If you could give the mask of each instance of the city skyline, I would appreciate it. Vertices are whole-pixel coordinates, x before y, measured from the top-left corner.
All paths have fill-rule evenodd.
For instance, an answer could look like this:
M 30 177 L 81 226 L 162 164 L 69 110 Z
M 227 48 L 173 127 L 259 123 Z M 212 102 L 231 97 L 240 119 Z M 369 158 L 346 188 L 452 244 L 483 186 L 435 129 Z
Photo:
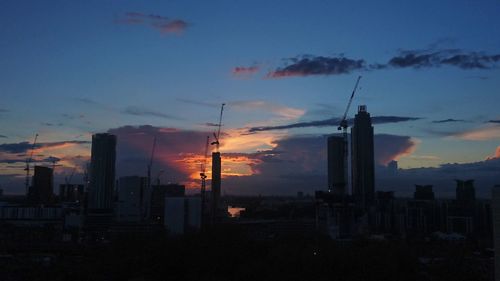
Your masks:
M 6 1 L 0 3 L 1 60 L 4 66 L 0 74 L 0 186 L 8 193 L 23 193 L 25 159 L 36 132 L 40 136 L 35 151 L 35 163 L 50 165 L 56 161 L 56 179 L 60 182 L 77 166 L 79 175 L 90 158 L 90 142 L 92 133 L 106 132 L 117 135 L 117 176 L 145 175 L 153 138 L 158 138 L 153 174 L 165 169 L 163 180 L 184 183 L 189 188 L 199 188 L 199 164 L 203 159 L 206 137 L 214 131 L 220 103 L 227 103 L 221 142 L 223 193 L 288 194 L 327 188 L 326 136 L 335 133 L 356 76 L 364 75 L 348 119 L 353 120 L 357 105 L 367 104 L 375 129 L 375 161 L 380 166 L 397 159 L 401 170 L 396 180 L 386 177 L 383 168 L 375 188 L 400 191 L 414 184 L 436 184 L 434 178 L 454 184 L 454 178 L 477 179 L 478 196 L 487 196 L 500 166 L 500 116 L 496 110 L 500 83 L 500 39 L 488 32 L 499 24 L 500 4 L 494 1 L 478 3 L 449 1 L 438 4 L 428 2 L 410 7 L 389 1 L 381 4 L 380 14 L 374 15 L 375 3 L 315 2 L 305 12 L 300 2 L 239 4 L 220 2 L 214 4 L 184 3 L 123 2 L 120 6 L 109 3 L 85 2 L 70 5 L 63 2 L 39 3 L 35 2 L 17 3 Z M 422 174 L 430 179 L 422 183 Z

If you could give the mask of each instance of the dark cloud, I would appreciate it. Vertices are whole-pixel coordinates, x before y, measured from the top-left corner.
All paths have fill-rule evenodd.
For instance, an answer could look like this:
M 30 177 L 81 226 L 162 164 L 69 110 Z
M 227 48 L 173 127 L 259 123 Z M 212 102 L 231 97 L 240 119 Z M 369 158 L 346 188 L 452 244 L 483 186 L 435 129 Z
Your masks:
M 356 70 L 361 70 L 365 69 L 365 61 L 362 59 L 357 60 L 343 57 L 308 56 L 300 56 L 302 57 L 292 58 L 288 60 L 291 63 L 283 67 L 277 69 L 267 74 L 267 78 L 278 78 L 294 76 L 324 75 L 331 75 L 348 74 Z
M 17 143 L 8 143 L 0 144 L 0 152 L 17 154 L 21 154 L 25 153 L 30 150 L 31 150 L 32 146 L 32 143 L 28 142 L 21 142 Z M 74 140 L 72 141 L 51 142 L 43 143 L 37 143 L 35 146 L 36 149 L 43 148 L 52 148 L 68 144 L 87 144 L 91 142 L 87 141 L 78 141 Z
M 493 123 L 500 124 L 500 120 L 491 120 L 487 121 L 487 123 Z
M 465 120 L 461 119 L 453 119 L 449 118 L 451 119 L 437 120 L 431 122 L 434 123 L 446 123 L 461 122 L 466 122 Z
M 4 113 L 9 112 L 9 110 L 1 108 L 0 109 L 0 113 Z
M 400 54 L 390 59 L 386 66 L 389 66 L 397 68 L 421 68 L 438 67 L 446 65 L 453 66 L 466 70 L 471 69 L 490 69 L 496 67 L 497 62 L 500 62 L 500 54 L 489 55 L 482 52 L 468 52 L 458 49 L 444 49 L 442 50 L 411 50 L 401 51 Z
M 8 138 L 8 137 L 4 135 L 0 135 L 0 138 Z
M 180 120 L 181 118 L 163 113 L 161 112 L 150 110 L 143 108 L 135 106 L 129 106 L 122 111 L 122 113 L 130 115 L 141 116 L 149 116 L 162 118 L 176 120 Z
M 250 133 L 264 131 L 275 130 L 279 130 L 297 128 L 313 127 L 317 127 L 338 126 L 340 122 L 340 118 L 332 118 L 330 119 L 320 120 L 314 121 L 293 123 L 291 124 L 276 126 L 271 126 L 253 127 L 248 129 L 249 134 Z M 372 124 L 379 124 L 394 123 L 412 121 L 422 119 L 418 117 L 411 117 L 389 116 L 376 116 L 372 118 Z M 353 119 L 348 119 L 349 124 L 353 124 Z
M 327 138 L 323 136 L 296 136 L 276 141 L 273 149 L 249 155 L 247 156 L 260 160 L 260 162 L 251 166 L 256 174 L 244 177 L 230 177 L 223 180 L 223 186 L 228 193 L 235 194 L 263 194 L 267 195 L 284 194 L 294 194 L 300 190 L 311 194 L 316 190 L 325 190 L 327 183 Z M 378 165 L 384 165 L 388 162 L 409 153 L 415 149 L 416 144 L 410 137 L 385 134 L 377 134 L 374 139 L 375 153 L 375 160 Z
M 124 16 L 114 21 L 118 24 L 135 25 L 145 25 L 153 28 L 159 31 L 163 34 L 172 33 L 176 33 L 178 34 L 184 32 L 188 28 L 189 24 L 185 21 L 181 19 L 171 19 L 167 17 L 155 14 L 149 14 L 137 12 L 127 12 Z

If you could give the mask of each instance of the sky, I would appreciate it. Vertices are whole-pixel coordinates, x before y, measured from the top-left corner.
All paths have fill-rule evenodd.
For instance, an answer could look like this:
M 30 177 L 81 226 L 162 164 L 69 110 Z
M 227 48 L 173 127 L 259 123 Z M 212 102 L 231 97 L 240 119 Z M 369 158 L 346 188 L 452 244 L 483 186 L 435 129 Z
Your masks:
M 326 136 L 338 133 L 336 128 L 358 76 L 363 76 L 347 118 L 354 118 L 358 105 L 365 104 L 374 121 L 377 169 L 377 189 L 409 193 L 415 184 L 432 183 L 445 194 L 451 194 L 455 178 L 474 178 L 480 191 L 486 197 L 493 183 L 500 183 L 500 115 L 498 108 L 500 93 L 500 37 L 497 30 L 500 25 L 500 1 L 124 1 L 6 1 L 0 2 L 0 187 L 7 193 L 24 193 L 24 168 L 35 134 L 39 134 L 33 161 L 38 165 L 55 165 L 56 180 L 61 182 L 75 170 L 75 181 L 79 181 L 89 159 L 91 134 L 106 132 L 118 135 L 117 175 L 145 175 L 154 137 L 158 139 L 152 171 L 165 182 L 180 182 L 195 190 L 199 185 L 199 165 L 203 162 L 206 137 L 215 130 L 221 104 L 225 103 L 220 150 L 223 155 L 223 192 L 238 194 L 290 194 L 326 189 Z M 390 160 L 397 160 L 400 168 L 394 175 L 383 168 Z

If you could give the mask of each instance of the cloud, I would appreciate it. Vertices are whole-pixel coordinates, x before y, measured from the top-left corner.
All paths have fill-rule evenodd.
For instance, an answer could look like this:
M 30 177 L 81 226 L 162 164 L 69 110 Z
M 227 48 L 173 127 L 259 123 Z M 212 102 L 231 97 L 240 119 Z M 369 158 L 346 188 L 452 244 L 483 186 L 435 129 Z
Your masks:
M 163 113 L 162 112 L 154 111 L 139 107 L 135 106 L 129 106 L 122 111 L 122 113 L 130 115 L 141 116 L 149 116 L 162 118 L 166 119 L 177 120 L 181 120 L 181 118 Z
M 498 125 L 492 125 L 494 126 L 489 126 L 478 128 L 472 129 L 467 131 L 456 133 L 449 135 L 452 137 L 461 139 L 466 140 L 476 141 L 480 141 L 496 139 L 500 139 L 500 126 Z
M 75 98 L 73 99 L 79 102 L 92 105 L 96 105 L 99 104 L 99 103 L 93 100 L 88 98 L 83 97 L 81 98 Z
M 313 121 L 293 123 L 291 124 L 275 126 L 269 126 L 253 127 L 248 129 L 249 133 L 257 132 L 273 130 L 280 130 L 296 128 L 317 127 L 338 126 L 340 122 L 340 118 L 333 118 L 329 119 Z M 379 124 L 394 123 L 412 121 L 422 119 L 418 117 L 411 117 L 389 116 L 376 116 L 372 118 L 372 124 Z M 352 124 L 354 119 L 348 119 L 349 124 Z
M 5 113 L 9 112 L 9 110 L 2 108 L 0 108 L 0 115 L 1 113 Z
M 325 75 L 333 75 L 348 74 L 356 70 L 361 70 L 365 69 L 365 61 L 362 59 L 357 60 L 343 57 L 308 56 L 307 56 L 299 57 L 288 59 L 290 63 L 285 66 L 272 71 L 267 74 L 267 78 L 279 78 L 295 76 Z
M 438 67 L 447 65 L 457 67 L 464 70 L 475 69 L 490 69 L 496 67 L 496 63 L 500 61 L 500 54 L 489 55 L 483 52 L 469 52 L 458 49 L 449 49 L 435 50 L 431 49 L 429 50 L 407 50 L 401 51 L 398 55 L 391 58 L 386 65 L 382 65 L 382 68 L 388 67 L 401 68 L 413 68 L 417 69 L 422 68 Z
M 234 101 L 226 103 L 232 108 L 235 108 L 239 110 L 262 110 L 267 112 L 271 112 L 276 115 L 285 119 L 290 120 L 296 119 L 302 116 L 305 112 L 305 110 L 286 106 L 270 102 L 259 100 L 253 100 L 251 101 Z
M 493 123 L 500 124 L 500 120 L 491 120 L 487 121 L 487 123 Z
M 4 135 L 0 135 L 0 138 L 8 138 L 8 137 Z
M 155 14 L 148 14 L 137 12 L 128 12 L 122 17 L 114 21 L 118 24 L 135 25 L 145 25 L 155 29 L 159 31 L 163 34 L 175 33 L 178 34 L 182 33 L 188 28 L 189 24 L 185 21 L 181 19 L 171 19 L 167 17 Z
M 0 152 L 17 154 L 24 153 L 32 149 L 32 143 L 28 142 L 20 142 L 18 143 L 8 143 L 0 144 Z M 72 141 L 49 142 L 45 143 L 38 143 L 35 145 L 35 149 L 48 149 L 57 148 L 70 145 L 85 144 L 91 143 L 88 141 L 80 141 L 74 140 Z
M 465 120 L 461 119 L 445 119 L 443 120 L 436 120 L 431 122 L 434 123 L 446 123 L 461 122 L 466 122 Z
M 500 146 L 498 146 L 495 151 L 494 155 L 493 156 L 487 157 L 487 160 L 496 159 L 496 158 L 500 158 Z
M 417 142 L 408 136 L 404 136 L 385 134 L 379 134 L 375 136 L 374 140 L 375 152 L 375 158 L 377 163 L 381 165 L 388 165 L 386 164 L 393 160 L 398 160 L 400 157 L 412 154 L 416 148 Z
M 246 66 L 241 66 L 235 67 L 232 69 L 232 73 L 234 76 L 241 77 L 247 77 L 252 75 L 258 72 L 260 68 L 259 66 L 255 65 L 254 66 L 244 67 Z

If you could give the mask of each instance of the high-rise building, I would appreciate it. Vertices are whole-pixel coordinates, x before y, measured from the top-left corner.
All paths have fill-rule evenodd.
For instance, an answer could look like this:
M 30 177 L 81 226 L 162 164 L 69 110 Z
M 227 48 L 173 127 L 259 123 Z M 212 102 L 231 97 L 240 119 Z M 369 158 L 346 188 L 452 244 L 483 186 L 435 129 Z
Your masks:
M 102 211 L 107 210 L 112 213 L 113 205 L 113 200 L 115 177 L 115 170 L 116 148 L 117 139 L 116 136 L 106 133 L 101 133 L 92 135 L 91 163 L 90 166 L 90 183 L 88 193 L 88 210 L 98 210 Z
M 500 185 L 494 185 L 492 192 L 492 208 L 493 222 L 494 244 L 494 248 L 495 258 L 494 262 L 495 266 L 495 281 L 500 281 Z
M 433 185 L 415 185 L 414 199 L 417 200 L 434 200 L 435 198 L 433 190 Z
M 184 197 L 185 193 L 185 186 L 177 184 L 169 184 L 165 185 L 152 185 L 151 200 L 150 214 L 152 222 L 159 224 L 164 224 L 165 204 L 165 197 Z
M 34 166 L 34 174 L 32 184 L 29 191 L 29 197 L 31 202 L 35 204 L 50 204 L 53 199 L 53 169 L 47 167 L 39 166 Z
M 475 195 L 474 180 L 456 180 L 457 185 L 456 190 L 456 198 L 458 202 L 463 203 L 471 203 L 475 201 Z
M 370 113 L 368 113 L 365 105 L 358 106 L 358 113 L 355 115 L 354 124 L 351 129 L 351 154 L 352 176 L 352 194 L 354 199 L 357 204 L 364 208 L 366 208 L 373 204 L 375 195 L 374 150 L 374 130 L 371 121 Z
M 69 202 L 78 203 L 83 202 L 84 198 L 84 185 L 82 184 L 60 184 L 59 189 L 59 200 L 63 202 Z
M 211 201 L 212 207 L 211 209 L 213 218 L 216 218 L 220 207 L 221 182 L 221 157 L 220 152 L 212 152 L 212 170 L 211 191 L 212 199 Z
M 137 223 L 143 221 L 146 217 L 150 203 L 149 201 L 147 179 L 146 177 L 132 176 L 127 176 L 125 177 L 120 177 L 117 182 L 117 190 L 118 198 L 116 212 L 116 219 L 120 222 L 132 222 Z
M 346 194 L 347 178 L 347 165 L 345 156 L 347 152 L 346 142 L 342 136 L 330 136 L 327 140 L 328 160 L 328 190 L 337 194 Z

